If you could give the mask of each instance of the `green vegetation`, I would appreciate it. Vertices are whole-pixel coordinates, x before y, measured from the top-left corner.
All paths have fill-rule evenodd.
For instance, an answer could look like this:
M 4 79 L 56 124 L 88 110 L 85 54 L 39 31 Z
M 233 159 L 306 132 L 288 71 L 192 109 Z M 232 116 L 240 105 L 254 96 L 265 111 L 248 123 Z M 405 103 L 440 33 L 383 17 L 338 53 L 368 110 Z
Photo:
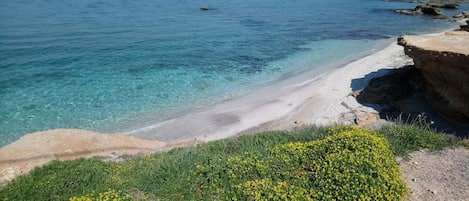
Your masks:
M 64 162 L 53 162 L 16 179 L 6 186 L 0 189 L 0 200 L 181 200 L 224 200 L 237 198 L 241 200 L 306 200 L 310 198 L 316 200 L 328 199 L 357 200 L 401 200 L 408 189 L 401 180 L 398 167 L 394 161 L 394 152 L 402 156 L 410 151 L 421 148 L 439 149 L 450 144 L 451 140 L 444 135 L 432 132 L 428 129 L 405 126 L 391 126 L 374 133 L 348 127 L 317 128 L 313 127 L 302 128 L 290 132 L 284 131 L 275 131 L 216 141 L 192 147 L 174 149 L 168 152 L 133 158 L 121 163 L 111 163 L 103 162 L 98 159 L 81 159 Z
M 464 139 L 459 142 L 458 141 L 458 145 L 465 146 L 463 147 L 469 148 L 469 139 L 467 138 Z
M 120 190 L 121 191 L 117 191 L 113 189 L 109 189 L 105 192 L 97 194 L 93 194 L 93 193 L 87 195 L 76 197 L 72 197 L 68 200 L 73 201 L 92 201 L 96 200 L 103 201 L 130 201 L 134 200 L 131 196 L 127 194 Z
M 440 150 L 447 146 L 455 143 L 455 139 L 445 134 L 432 131 L 430 128 L 426 127 L 410 125 L 405 125 L 401 124 L 401 125 L 388 126 L 383 128 L 379 131 L 379 135 L 386 137 L 389 141 L 393 150 L 397 156 L 401 156 L 405 155 L 412 151 L 416 151 L 420 149 L 425 148 L 431 150 Z
M 394 156 L 386 140 L 363 130 L 355 129 L 345 130 L 321 140 L 306 142 L 294 142 L 275 146 L 269 150 L 267 155 L 261 155 L 255 152 L 248 152 L 240 156 L 229 157 L 227 161 L 214 164 L 210 163 L 197 164 L 194 179 L 200 188 L 201 197 L 215 198 L 215 200 L 318 200 L 401 200 L 407 192 L 407 187 L 401 179 L 399 169 L 394 160 Z

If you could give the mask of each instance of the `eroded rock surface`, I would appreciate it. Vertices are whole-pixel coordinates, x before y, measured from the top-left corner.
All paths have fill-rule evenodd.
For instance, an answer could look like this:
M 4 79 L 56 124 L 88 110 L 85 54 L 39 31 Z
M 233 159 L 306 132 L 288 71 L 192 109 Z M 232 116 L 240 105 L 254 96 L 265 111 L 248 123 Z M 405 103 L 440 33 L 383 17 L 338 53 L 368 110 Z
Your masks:
M 8 182 L 18 175 L 27 173 L 34 168 L 45 164 L 53 160 L 69 160 L 86 157 L 100 157 L 106 160 L 115 161 L 123 156 L 128 155 L 151 153 L 169 149 L 173 147 L 189 145 L 198 143 L 194 140 L 188 140 L 179 142 L 169 143 L 153 140 L 145 140 L 127 135 L 113 134 L 105 134 L 85 130 L 73 129 L 58 129 L 46 131 L 31 133 L 10 144 L 0 148 L 0 185 Z
M 444 115 L 453 119 L 467 123 L 469 118 L 469 32 L 459 31 L 454 31 L 439 35 L 411 36 L 403 36 L 398 39 L 398 44 L 404 47 L 405 53 L 409 56 L 413 58 L 416 67 L 421 70 L 426 80 L 431 84 L 432 90 L 437 93 L 430 99 L 434 108 Z

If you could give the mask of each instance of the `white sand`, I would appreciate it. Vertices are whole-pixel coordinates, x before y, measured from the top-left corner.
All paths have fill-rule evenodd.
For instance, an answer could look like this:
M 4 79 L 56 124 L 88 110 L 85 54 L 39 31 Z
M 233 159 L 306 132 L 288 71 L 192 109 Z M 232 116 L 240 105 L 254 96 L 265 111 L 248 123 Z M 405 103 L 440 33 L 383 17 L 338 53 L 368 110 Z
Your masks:
M 204 141 L 208 141 L 230 137 L 241 133 L 264 130 L 281 129 L 289 129 L 295 126 L 295 121 L 307 124 L 327 125 L 338 122 L 340 114 L 350 110 L 339 103 L 347 99 L 348 94 L 352 91 L 352 81 L 354 90 L 362 89 L 371 78 L 383 75 L 388 72 L 384 69 L 397 68 L 412 63 L 411 59 L 404 55 L 403 48 L 393 43 L 383 49 L 370 55 L 357 60 L 341 68 L 332 71 L 318 78 L 317 72 L 308 72 L 301 75 L 278 83 L 243 96 L 234 98 L 159 124 L 131 131 L 126 134 L 149 139 L 155 139 L 165 141 L 172 141 L 187 138 L 194 138 Z

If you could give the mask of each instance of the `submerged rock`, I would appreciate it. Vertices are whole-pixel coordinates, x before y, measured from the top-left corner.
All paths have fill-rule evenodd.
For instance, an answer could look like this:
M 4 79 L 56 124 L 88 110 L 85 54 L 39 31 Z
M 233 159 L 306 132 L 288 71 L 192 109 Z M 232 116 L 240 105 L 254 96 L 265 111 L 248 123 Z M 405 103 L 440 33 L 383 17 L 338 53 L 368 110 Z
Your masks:
M 429 97 L 432 105 L 435 109 L 445 116 L 462 122 L 469 123 L 469 44 L 469 32 L 454 31 L 456 32 L 448 32 L 442 35 L 410 36 L 403 36 L 398 39 L 398 44 L 404 47 L 405 53 L 409 56 L 413 58 L 416 68 L 421 70 L 426 80 L 431 84 L 431 88 L 435 93 Z

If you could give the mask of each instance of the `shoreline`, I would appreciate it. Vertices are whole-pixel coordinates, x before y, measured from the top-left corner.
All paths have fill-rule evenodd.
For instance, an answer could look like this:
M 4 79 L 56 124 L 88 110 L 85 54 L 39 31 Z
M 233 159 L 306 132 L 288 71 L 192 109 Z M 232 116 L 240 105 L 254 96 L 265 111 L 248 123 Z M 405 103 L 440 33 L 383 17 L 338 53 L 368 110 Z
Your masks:
M 364 88 L 371 79 L 387 74 L 386 69 L 398 68 L 412 63 L 412 59 L 406 56 L 402 47 L 397 45 L 397 36 L 377 42 L 374 48 L 350 58 L 324 65 L 318 68 L 306 71 L 294 76 L 274 82 L 267 86 L 240 96 L 235 97 L 191 110 L 169 119 L 147 126 L 125 132 L 102 132 L 105 133 L 122 134 L 149 140 L 156 140 L 168 142 L 191 139 L 200 140 L 206 142 L 252 132 L 270 130 L 290 129 L 300 125 L 310 124 L 317 125 L 326 125 L 341 123 L 338 119 L 338 115 L 351 110 L 340 103 L 348 100 L 350 93 Z M 439 35 L 455 29 L 455 27 L 437 32 L 421 35 Z M 76 129 L 74 128 L 57 128 L 24 134 L 23 137 L 33 133 L 53 131 L 59 129 Z M 22 138 L 0 147 L 5 147 L 21 139 Z M 89 130 L 94 133 L 102 131 Z M 358 80 L 351 86 L 354 80 Z
M 291 129 L 301 124 L 329 125 L 330 124 L 339 123 L 339 115 L 350 110 L 341 104 L 352 91 L 365 87 L 368 81 L 375 77 L 386 74 L 382 71 L 357 83 L 351 86 L 353 80 L 363 78 L 368 74 L 381 69 L 397 68 L 408 64 L 412 60 L 406 57 L 402 48 L 396 44 L 395 40 L 393 42 L 382 49 L 373 52 L 360 58 L 354 59 L 348 63 L 328 71 L 319 73 L 313 70 L 279 82 L 242 96 L 233 98 L 214 104 L 207 108 L 189 113 L 173 119 L 126 133 L 129 135 L 145 139 L 165 141 L 169 142 L 189 138 L 204 141 L 209 141 L 226 138 L 251 132 L 282 129 Z
M 366 87 L 369 81 L 373 78 L 385 75 L 392 69 L 399 68 L 413 63 L 411 58 L 406 56 L 402 47 L 397 45 L 397 40 L 393 40 L 390 44 L 363 57 L 353 60 L 347 64 L 318 75 L 317 71 L 309 71 L 297 76 L 284 80 L 243 96 L 237 97 L 211 105 L 205 110 L 199 110 L 159 124 L 144 128 L 137 133 L 117 134 L 112 135 L 83 130 L 69 129 L 57 129 L 31 133 L 25 135 L 18 140 L 0 148 L 0 170 L 0 185 L 10 180 L 18 175 L 26 173 L 35 167 L 45 164 L 53 160 L 65 160 L 94 157 L 109 158 L 110 155 L 112 160 L 120 160 L 127 155 L 145 154 L 168 150 L 174 147 L 185 146 L 192 146 L 200 143 L 268 130 L 289 130 L 302 125 L 328 125 L 350 123 L 357 123 L 343 118 L 348 113 L 355 111 L 368 114 L 378 114 L 376 110 L 358 103 L 351 94 Z M 67 134 L 67 137 L 57 137 L 58 133 Z M 27 155 L 22 153 L 29 153 L 35 156 L 28 159 Z M 120 145 L 116 148 L 112 146 L 114 141 Z M 29 146 L 40 142 L 40 146 Z M 443 34 L 445 31 L 431 34 Z M 21 160 L 15 158 L 20 154 Z M 143 142 L 146 146 L 139 146 Z M 18 153 L 12 155 L 7 153 Z
M 397 36 L 377 43 L 377 49 L 370 50 L 347 60 L 339 61 L 319 68 L 306 71 L 298 75 L 275 82 L 267 86 L 245 94 L 189 111 L 173 118 L 144 127 L 124 132 L 110 132 L 116 134 L 122 134 L 149 140 L 157 140 L 167 142 L 190 139 L 209 141 L 230 137 L 249 132 L 277 129 L 290 129 L 299 125 L 294 122 L 301 122 L 301 124 L 310 124 L 325 125 L 338 123 L 337 118 L 331 120 L 331 116 L 336 116 L 342 112 L 346 112 L 348 108 L 341 108 L 340 101 L 353 91 L 350 85 L 352 80 L 363 78 L 366 74 L 383 69 L 397 68 L 410 63 L 411 59 L 406 57 L 402 48 L 396 44 Z M 364 88 L 369 80 L 386 74 L 386 72 L 381 72 L 371 77 L 367 77 L 359 87 Z M 32 133 L 53 131 L 57 129 L 39 131 L 25 134 L 20 138 L 0 148 L 5 147 Z M 446 32 L 444 31 L 431 34 L 440 34 Z M 56 128 L 60 129 L 75 129 L 73 128 Z M 325 108 L 329 112 L 322 112 Z M 330 113 L 332 109 L 336 113 Z
M 388 74 L 387 69 L 399 68 L 413 63 L 412 59 L 405 55 L 403 48 L 397 45 L 397 36 L 387 39 L 382 39 L 375 44 L 374 48 L 350 58 L 325 65 L 273 83 L 267 86 L 245 94 L 195 109 L 166 120 L 125 132 L 123 134 L 150 140 L 156 140 L 168 142 L 190 139 L 206 142 L 256 132 L 271 130 L 288 130 L 298 126 L 310 124 L 315 125 L 328 125 L 346 122 L 339 116 L 357 109 L 366 112 L 379 113 L 370 107 L 366 107 L 358 103 L 355 99 L 351 100 L 348 96 L 354 91 L 363 89 L 371 79 Z M 460 22 L 456 22 L 454 27 L 430 33 L 418 35 L 440 35 L 457 28 Z M 361 80 L 354 82 L 352 87 L 353 80 Z

